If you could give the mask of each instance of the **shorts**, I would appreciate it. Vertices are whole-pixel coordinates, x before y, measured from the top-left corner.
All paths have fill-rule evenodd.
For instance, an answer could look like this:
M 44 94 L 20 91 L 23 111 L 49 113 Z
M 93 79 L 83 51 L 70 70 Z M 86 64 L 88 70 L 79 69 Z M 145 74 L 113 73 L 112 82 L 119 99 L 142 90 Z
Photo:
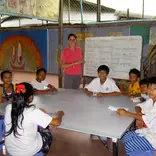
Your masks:
M 45 129 L 41 129 L 43 130 L 39 129 L 39 132 L 42 138 L 43 144 L 41 150 L 38 152 L 43 152 L 45 156 L 46 155 L 47 155 L 50 149 L 52 142 L 52 135 L 49 129 L 47 128 Z

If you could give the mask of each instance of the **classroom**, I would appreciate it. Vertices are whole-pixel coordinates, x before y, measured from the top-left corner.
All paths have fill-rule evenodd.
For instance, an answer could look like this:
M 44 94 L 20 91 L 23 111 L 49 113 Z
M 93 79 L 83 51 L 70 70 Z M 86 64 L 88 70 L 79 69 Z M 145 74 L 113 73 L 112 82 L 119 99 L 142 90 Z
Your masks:
M 2 0 L 0 3 L 0 106 L 0 155 L 15 156 L 122 156 L 152 156 L 156 155 L 156 21 L 155 0 L 133 0 L 129 1 L 121 0 L 40 0 Z

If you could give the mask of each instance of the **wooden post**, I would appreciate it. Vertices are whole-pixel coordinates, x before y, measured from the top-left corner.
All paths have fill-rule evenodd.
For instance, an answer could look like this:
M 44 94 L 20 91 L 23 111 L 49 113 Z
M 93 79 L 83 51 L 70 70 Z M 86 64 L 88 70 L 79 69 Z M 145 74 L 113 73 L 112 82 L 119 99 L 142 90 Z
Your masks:
M 101 20 L 101 0 L 97 0 L 97 22 L 100 22 Z
M 142 7 L 142 17 L 144 20 L 144 0 L 141 2 L 143 2 Z
M 59 59 L 61 55 L 61 54 L 63 47 L 62 49 L 63 43 L 63 0 L 60 0 L 59 11 L 59 27 L 58 36 L 58 40 L 59 46 L 58 44 L 59 55 Z M 63 74 L 62 73 L 62 69 L 60 65 L 60 60 L 58 64 L 59 68 L 59 88 L 62 88 L 62 80 Z
M 68 21 L 70 24 L 70 6 L 71 8 L 70 4 L 70 0 L 68 0 Z

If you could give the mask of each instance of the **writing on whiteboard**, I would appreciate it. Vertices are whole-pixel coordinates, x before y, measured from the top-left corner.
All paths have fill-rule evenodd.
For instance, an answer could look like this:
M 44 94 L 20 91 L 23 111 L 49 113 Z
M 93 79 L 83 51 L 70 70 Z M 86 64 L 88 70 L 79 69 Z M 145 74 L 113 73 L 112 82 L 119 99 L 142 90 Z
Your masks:
M 86 62 L 84 66 L 84 75 L 89 76 L 97 76 L 97 68 L 101 65 L 105 64 L 105 65 L 109 66 L 110 70 L 110 72 L 109 76 L 113 78 L 118 78 L 127 79 L 128 77 L 128 73 L 131 68 L 135 68 L 140 69 L 140 65 L 142 50 L 142 37 L 140 36 L 120 36 L 116 37 L 98 37 L 86 38 L 85 43 L 85 60 Z

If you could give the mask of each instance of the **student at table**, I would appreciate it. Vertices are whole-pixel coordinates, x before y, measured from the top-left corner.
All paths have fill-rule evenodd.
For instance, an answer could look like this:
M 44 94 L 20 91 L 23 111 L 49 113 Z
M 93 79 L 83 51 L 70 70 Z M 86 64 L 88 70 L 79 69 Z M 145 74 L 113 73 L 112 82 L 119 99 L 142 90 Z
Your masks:
M 94 79 L 84 88 L 84 92 L 89 96 L 95 96 L 99 97 L 108 96 L 115 96 L 120 95 L 120 91 L 115 82 L 113 79 L 107 77 L 109 73 L 109 69 L 106 65 L 102 65 L 100 66 L 99 66 L 97 70 L 98 76 L 99 77 Z
M 139 82 L 140 76 L 140 71 L 134 68 L 130 70 L 129 73 L 129 81 L 130 83 L 128 89 L 128 96 L 131 97 L 139 97 L 141 94 Z
M 141 121 L 145 123 L 147 127 L 142 128 L 135 130 L 137 131 L 132 131 L 128 132 L 123 136 L 122 140 L 124 144 L 125 150 L 127 155 L 131 154 L 133 152 L 141 150 L 142 151 L 146 151 L 151 150 L 156 148 L 156 77 L 153 77 L 149 79 L 149 82 L 148 91 L 150 99 L 147 100 L 143 103 L 137 105 L 136 108 L 136 113 L 134 113 L 127 111 L 123 109 L 118 109 L 117 112 L 119 115 L 134 118 Z
M 149 79 L 145 78 L 146 79 L 142 79 L 139 84 L 140 84 L 141 96 L 140 101 L 143 102 L 144 102 L 149 99 L 148 91 L 148 87 Z M 136 121 L 136 128 L 141 128 L 146 127 L 145 123 L 143 121 L 137 120 Z
M 0 85 L 0 103 L 7 101 L 12 100 L 12 99 L 14 95 L 14 85 L 12 83 L 12 72 L 8 70 L 5 70 L 1 72 L 1 81 L 4 83 Z
M 150 79 L 146 78 L 144 79 L 143 79 L 139 82 L 140 86 L 141 95 L 142 101 L 148 100 L 149 99 L 148 90 L 148 80 Z
M 52 92 L 56 92 L 57 90 L 55 87 L 48 83 L 47 83 L 45 79 L 46 79 L 46 75 L 47 71 L 43 68 L 38 68 L 36 74 L 36 79 L 31 82 L 31 84 L 33 87 L 36 94 L 43 94 Z
M 64 76 L 64 80 L 63 84 L 65 89 L 79 89 L 81 81 L 82 70 L 82 66 L 85 62 L 82 57 L 82 52 L 80 47 L 76 46 L 76 42 L 77 36 L 74 34 L 69 34 L 68 37 L 68 42 L 69 46 L 63 50 L 61 57 L 61 67 L 63 68 Z
M 41 151 L 45 154 L 47 154 L 50 148 L 52 141 L 52 136 L 49 129 L 47 128 L 46 127 L 50 125 L 57 126 L 61 125 L 62 118 L 64 114 L 62 110 L 57 113 L 59 117 L 53 118 L 39 109 L 35 108 L 35 105 L 30 104 L 33 100 L 33 95 L 34 91 L 32 86 L 28 83 L 21 83 L 16 86 L 16 88 L 15 95 L 12 104 L 7 105 L 5 113 L 5 119 L 6 133 L 5 142 L 6 148 L 9 154 L 13 156 L 32 156 Z M 42 126 L 40 127 L 46 128 L 42 131 L 38 131 L 38 126 Z

